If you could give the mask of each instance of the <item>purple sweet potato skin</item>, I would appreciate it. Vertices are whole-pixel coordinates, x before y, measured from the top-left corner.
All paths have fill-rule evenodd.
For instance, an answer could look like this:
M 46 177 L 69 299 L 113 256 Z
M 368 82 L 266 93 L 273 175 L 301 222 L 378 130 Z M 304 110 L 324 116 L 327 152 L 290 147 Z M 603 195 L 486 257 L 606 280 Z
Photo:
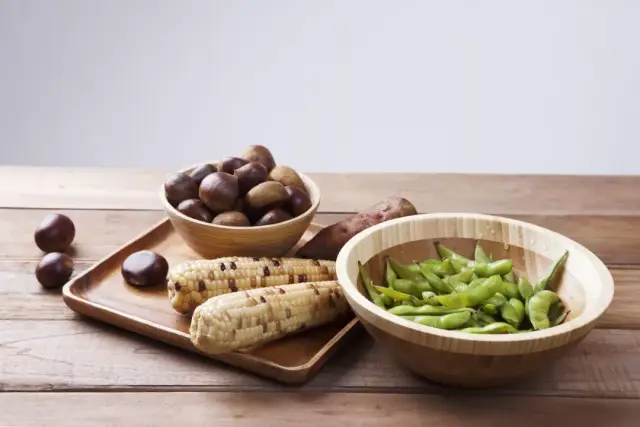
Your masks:
M 308 242 L 297 251 L 296 255 L 297 257 L 321 260 L 335 260 L 339 252 L 346 242 L 358 233 L 370 227 L 392 219 L 418 214 L 415 206 L 406 199 L 398 197 L 391 197 L 383 200 L 363 211 L 325 228 L 318 233 Z

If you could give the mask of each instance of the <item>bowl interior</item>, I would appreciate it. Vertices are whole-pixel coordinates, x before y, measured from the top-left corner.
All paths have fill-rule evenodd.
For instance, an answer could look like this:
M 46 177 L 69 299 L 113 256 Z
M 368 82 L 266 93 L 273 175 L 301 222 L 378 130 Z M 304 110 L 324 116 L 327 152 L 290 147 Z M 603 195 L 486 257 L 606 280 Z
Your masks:
M 393 246 L 383 250 L 375 255 L 368 261 L 364 265 L 375 283 L 387 287 L 385 280 L 386 259 L 389 255 L 404 264 L 410 264 L 416 261 L 422 261 L 428 258 L 440 259 L 435 244 L 439 242 L 459 254 L 473 260 L 475 246 L 477 242 L 493 260 L 508 259 L 513 260 L 513 271 L 516 282 L 522 274 L 534 285 L 544 276 L 555 260 L 544 255 L 521 247 L 483 239 L 459 238 L 441 238 L 437 239 L 424 239 Z M 547 288 L 558 293 L 569 312 L 567 322 L 583 313 L 586 301 L 586 290 L 572 273 L 563 268 L 557 276 L 560 280 L 556 280 Z M 367 295 L 362 280 L 358 280 L 357 285 L 359 292 L 363 295 Z
M 586 334 L 610 304 L 613 297 L 613 280 L 605 265 L 589 250 L 573 240 L 547 229 L 528 223 L 498 216 L 467 213 L 443 213 L 439 214 L 423 214 L 391 220 L 372 227 L 356 235 L 342 248 L 337 260 L 338 278 L 354 310 L 361 319 L 388 333 L 418 345 L 463 353 L 500 355 L 540 351 L 563 345 Z M 372 303 L 366 295 L 359 277 L 357 262 L 362 262 L 378 284 L 386 286 L 383 273 L 386 255 L 391 255 L 404 263 L 438 257 L 433 241 L 438 241 L 463 255 L 471 258 L 477 241 L 494 260 L 507 257 L 514 261 L 514 275 L 525 274 L 533 285 L 545 273 L 551 264 L 567 250 L 570 254 L 560 277 L 550 288 L 556 291 L 571 312 L 569 318 L 563 324 L 544 330 L 515 334 L 466 334 L 434 328 L 414 323 L 386 311 Z

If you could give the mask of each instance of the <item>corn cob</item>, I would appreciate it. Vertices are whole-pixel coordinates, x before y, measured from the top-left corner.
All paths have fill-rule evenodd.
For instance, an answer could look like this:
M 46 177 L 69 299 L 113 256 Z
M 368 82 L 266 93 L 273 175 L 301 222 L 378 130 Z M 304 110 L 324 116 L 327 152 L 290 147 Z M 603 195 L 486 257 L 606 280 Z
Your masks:
M 278 339 L 290 334 L 310 329 L 328 323 L 349 312 L 349 306 L 337 281 L 321 281 L 254 289 L 242 292 L 236 292 L 212 298 L 195 309 L 190 326 L 190 338 L 195 347 L 208 354 L 217 354 L 246 349 Z
M 177 311 L 183 314 L 189 314 L 198 306 L 210 298 L 231 292 L 243 291 L 249 289 L 297 283 L 335 280 L 335 262 L 296 258 L 236 257 L 225 257 L 209 260 L 197 260 L 187 261 L 172 267 L 168 274 L 167 281 L 167 288 L 171 306 Z

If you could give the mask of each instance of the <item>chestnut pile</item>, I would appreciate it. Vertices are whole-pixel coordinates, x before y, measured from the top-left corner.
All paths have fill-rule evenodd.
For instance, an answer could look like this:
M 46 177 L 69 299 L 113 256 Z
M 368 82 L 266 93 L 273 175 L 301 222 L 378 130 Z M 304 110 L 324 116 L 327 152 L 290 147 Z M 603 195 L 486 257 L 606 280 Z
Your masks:
M 34 233 L 34 239 L 36 244 L 45 254 L 36 267 L 35 274 L 38 281 L 43 287 L 51 289 L 63 286 L 70 278 L 74 270 L 74 264 L 72 259 L 69 255 L 65 253 L 70 247 L 75 237 L 75 226 L 71 219 L 64 214 L 53 213 L 46 216 L 36 229 Z
M 310 209 L 312 204 L 308 191 L 298 173 L 288 166 L 277 165 L 271 152 L 263 145 L 252 145 L 247 147 L 240 157 L 229 157 L 216 164 L 203 164 L 196 167 L 188 174 L 179 172 L 168 177 L 164 184 L 165 195 L 169 203 L 186 216 L 204 222 L 235 227 L 262 226 L 283 222 L 298 216 Z

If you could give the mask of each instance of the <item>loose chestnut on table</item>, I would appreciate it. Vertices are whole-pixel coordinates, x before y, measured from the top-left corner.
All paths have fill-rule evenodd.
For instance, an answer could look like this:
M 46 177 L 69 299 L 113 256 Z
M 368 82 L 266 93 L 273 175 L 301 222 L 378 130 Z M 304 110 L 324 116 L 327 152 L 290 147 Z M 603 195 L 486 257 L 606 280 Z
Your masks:
M 76 232 L 74 223 L 70 218 L 62 214 L 54 213 L 46 216 L 36 229 L 34 235 L 34 239 L 37 246 L 44 252 L 64 252 L 69 248 L 75 237 Z
M 66 254 L 58 252 L 52 252 L 45 255 L 38 264 L 35 271 L 35 274 L 38 281 L 44 288 L 52 289 L 62 287 L 70 278 L 74 270 L 74 264 L 72 259 Z

